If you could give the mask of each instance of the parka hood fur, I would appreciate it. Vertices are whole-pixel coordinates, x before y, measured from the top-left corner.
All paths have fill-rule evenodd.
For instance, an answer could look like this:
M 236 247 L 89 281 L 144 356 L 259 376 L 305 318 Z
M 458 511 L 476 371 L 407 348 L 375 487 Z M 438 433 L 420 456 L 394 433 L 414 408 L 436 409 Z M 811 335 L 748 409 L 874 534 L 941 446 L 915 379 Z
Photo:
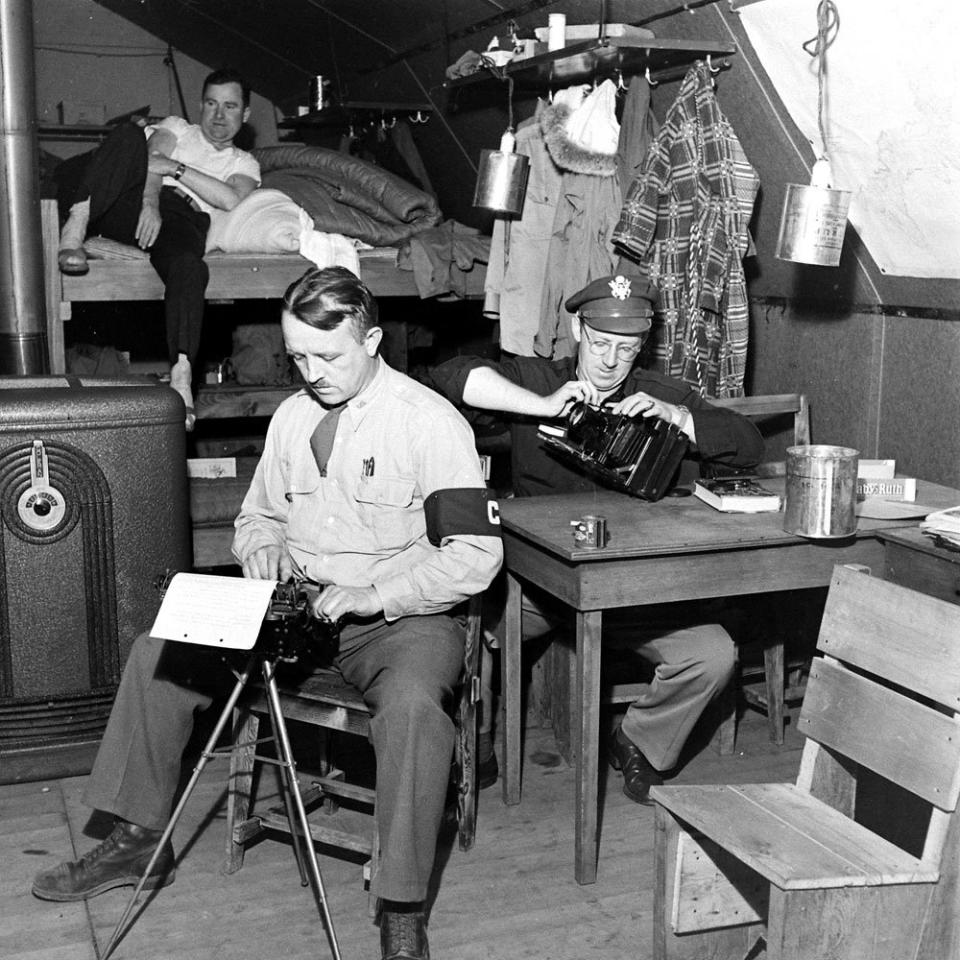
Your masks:
M 553 161 L 560 169 L 576 173 L 605 177 L 614 175 L 617 171 L 617 155 L 592 152 L 571 140 L 566 132 L 565 125 L 572 112 L 570 108 L 563 104 L 548 104 L 543 106 L 539 112 L 539 122 L 548 151 Z

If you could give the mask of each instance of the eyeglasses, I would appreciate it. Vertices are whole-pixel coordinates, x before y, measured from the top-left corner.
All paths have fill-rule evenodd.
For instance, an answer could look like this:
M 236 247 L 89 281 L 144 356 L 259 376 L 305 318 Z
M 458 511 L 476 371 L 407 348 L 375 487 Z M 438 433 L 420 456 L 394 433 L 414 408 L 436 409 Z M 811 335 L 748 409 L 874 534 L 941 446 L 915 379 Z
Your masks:
M 591 353 L 595 356 L 600 357 L 607 355 L 612 345 L 612 341 L 604 339 L 592 339 L 588 333 L 586 324 L 582 324 L 581 330 Z M 626 361 L 635 359 L 642 348 L 642 342 L 633 345 L 625 343 L 616 344 L 616 355 L 618 360 Z

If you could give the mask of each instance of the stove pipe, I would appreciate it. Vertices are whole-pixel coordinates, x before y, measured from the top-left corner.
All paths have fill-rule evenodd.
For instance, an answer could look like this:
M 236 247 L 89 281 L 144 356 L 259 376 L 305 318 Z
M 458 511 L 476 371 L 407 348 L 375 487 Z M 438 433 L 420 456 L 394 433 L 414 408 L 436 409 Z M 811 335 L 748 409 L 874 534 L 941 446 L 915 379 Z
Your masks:
M 0 374 L 32 374 L 48 372 L 48 358 L 46 336 L 43 261 L 40 219 L 38 151 L 35 124 L 35 95 L 32 0 L 0 0 Z

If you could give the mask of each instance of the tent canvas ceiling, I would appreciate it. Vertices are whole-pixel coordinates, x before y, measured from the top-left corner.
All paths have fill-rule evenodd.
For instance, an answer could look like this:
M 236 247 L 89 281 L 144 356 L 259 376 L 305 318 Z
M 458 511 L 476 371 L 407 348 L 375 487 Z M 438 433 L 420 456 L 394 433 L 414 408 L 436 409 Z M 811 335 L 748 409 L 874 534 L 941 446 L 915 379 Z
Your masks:
M 607 21 L 647 25 L 661 38 L 734 42 L 740 49 L 718 81 L 719 101 L 761 178 L 761 191 L 751 226 L 759 255 L 747 267 L 753 296 L 833 299 L 866 306 L 884 304 L 956 313 L 960 281 L 885 276 L 875 265 L 854 231 L 849 228 L 840 269 L 785 264 L 774 257 L 785 183 L 807 183 L 814 155 L 808 140 L 790 119 L 750 42 L 736 9 L 747 4 L 700 0 L 685 4 L 672 0 L 448 0 L 96 0 L 102 6 L 122 16 L 189 56 L 212 67 L 228 63 L 239 65 L 250 78 L 253 88 L 287 115 L 306 102 L 310 78 L 321 73 L 339 98 L 434 104 L 432 122 L 417 129 L 417 141 L 446 215 L 475 226 L 489 225 L 469 204 L 480 150 L 496 146 L 505 124 L 505 97 L 494 83 L 486 102 L 466 104 L 465 91 L 451 91 L 444 83 L 444 69 L 469 49 L 482 50 L 513 14 L 520 26 L 545 26 L 550 11 L 565 12 L 569 23 L 597 23 L 603 9 Z M 654 109 L 662 116 L 677 91 L 677 83 L 663 83 L 654 95 Z M 518 98 L 517 115 L 531 114 L 535 100 Z M 793 39 L 799 45 L 815 32 L 815 2 L 810 2 L 810 34 Z M 844 4 L 865 0 L 837 0 L 842 13 Z

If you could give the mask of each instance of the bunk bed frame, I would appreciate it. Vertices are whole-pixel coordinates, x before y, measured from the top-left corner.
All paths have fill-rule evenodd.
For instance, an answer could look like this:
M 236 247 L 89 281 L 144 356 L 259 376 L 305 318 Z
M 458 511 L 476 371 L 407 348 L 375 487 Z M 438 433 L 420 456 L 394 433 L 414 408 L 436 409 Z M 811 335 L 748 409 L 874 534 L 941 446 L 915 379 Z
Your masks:
M 59 272 L 57 259 L 59 231 L 56 201 L 47 199 L 41 201 L 41 210 L 48 347 L 51 373 L 66 373 L 64 324 L 71 319 L 73 304 L 79 302 L 134 301 L 163 300 L 164 286 L 148 259 L 88 259 L 89 272 L 81 276 L 69 276 Z M 211 272 L 206 299 L 219 302 L 252 299 L 279 299 L 289 283 L 301 275 L 311 263 L 297 253 L 273 254 L 233 254 L 214 252 L 206 257 Z M 396 248 L 386 247 L 360 251 L 361 278 L 377 297 L 419 297 L 413 272 L 396 266 Z M 485 271 L 481 264 L 468 274 L 468 298 L 482 297 Z

